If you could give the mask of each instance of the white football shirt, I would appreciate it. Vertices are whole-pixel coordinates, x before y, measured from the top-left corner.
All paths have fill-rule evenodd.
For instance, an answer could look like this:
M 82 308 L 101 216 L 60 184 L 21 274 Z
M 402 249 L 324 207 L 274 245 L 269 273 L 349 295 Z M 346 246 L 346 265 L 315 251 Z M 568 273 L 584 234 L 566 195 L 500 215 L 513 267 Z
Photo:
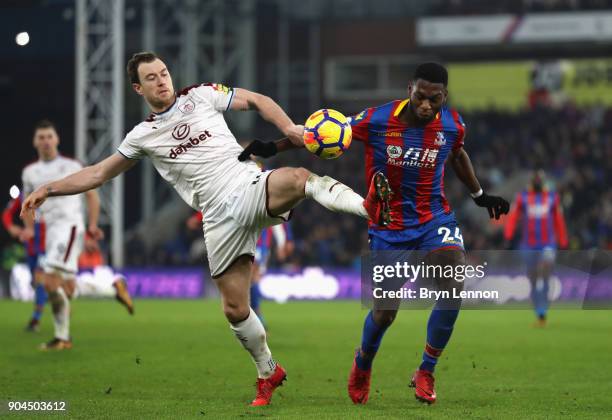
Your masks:
M 82 169 L 81 163 L 73 159 L 58 155 L 55 159 L 48 161 L 39 160 L 26 166 L 22 172 L 22 181 L 24 197 L 43 185 L 61 179 Z M 81 195 L 73 195 L 71 196 L 60 196 L 48 198 L 39 209 L 39 214 L 45 222 L 49 224 L 59 222 L 64 222 L 81 226 L 83 225 L 83 207 Z
M 240 185 L 243 180 L 255 171 L 261 171 L 253 161 L 241 162 L 236 158 L 243 150 L 229 129 L 223 116 L 223 112 L 229 109 L 234 93 L 233 89 L 220 84 L 202 84 L 189 87 L 177 92 L 177 97 L 173 105 L 165 112 L 151 115 L 126 135 L 118 150 L 121 154 L 130 159 L 140 159 L 146 156 L 150 158 L 155 168 L 166 181 L 172 185 L 184 201 L 194 209 L 208 212 L 219 206 L 227 195 Z

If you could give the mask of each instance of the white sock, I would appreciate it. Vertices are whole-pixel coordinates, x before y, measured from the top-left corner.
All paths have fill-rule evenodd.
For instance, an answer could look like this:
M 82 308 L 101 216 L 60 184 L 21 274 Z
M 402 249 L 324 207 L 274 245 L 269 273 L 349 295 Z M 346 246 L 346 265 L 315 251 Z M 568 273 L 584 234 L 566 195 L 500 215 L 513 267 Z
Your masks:
M 312 198 L 323 206 L 332 211 L 353 214 L 368 219 L 370 219 L 363 205 L 364 199 L 347 186 L 336 180 L 328 176 L 320 177 L 312 173 L 307 180 L 305 186 L 305 194 L 307 198 Z
M 260 320 L 251 308 L 250 313 L 247 319 L 235 324 L 230 324 L 230 326 L 236 336 L 240 341 L 245 349 L 249 352 L 257 368 L 259 378 L 267 378 L 273 374 L 276 367 L 276 363 L 272 357 L 266 341 L 266 332 Z
M 54 321 L 55 337 L 64 340 L 69 340 L 70 308 L 70 302 L 63 288 L 61 286 L 54 292 L 58 298 L 58 302 L 54 302 L 53 315 Z

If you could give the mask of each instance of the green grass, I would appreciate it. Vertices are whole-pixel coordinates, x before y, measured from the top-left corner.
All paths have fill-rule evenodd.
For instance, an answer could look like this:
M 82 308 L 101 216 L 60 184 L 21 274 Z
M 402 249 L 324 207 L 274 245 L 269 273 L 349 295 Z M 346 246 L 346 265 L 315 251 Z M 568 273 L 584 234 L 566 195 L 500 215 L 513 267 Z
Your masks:
M 407 383 L 421 356 L 428 312 L 403 310 L 385 338 L 374 367 L 372 390 L 368 405 L 355 407 L 347 397 L 346 382 L 354 348 L 358 344 L 365 312 L 358 302 L 263 304 L 270 330 L 269 343 L 274 355 L 288 371 L 288 382 L 276 393 L 271 406 L 253 410 L 246 405 L 254 397 L 255 367 L 231 332 L 216 301 L 137 301 L 137 315 L 131 319 L 114 301 L 75 301 L 72 332 L 75 346 L 70 352 L 40 353 L 35 347 L 53 334 L 50 315 L 47 309 L 41 334 L 29 334 L 21 331 L 32 307 L 28 303 L 0 302 L 0 400 L 66 400 L 70 418 L 157 418 L 375 418 L 610 418 L 612 413 L 612 313 L 604 311 L 552 310 L 548 329 L 531 329 L 532 313 L 522 310 L 461 312 L 454 336 L 442 357 L 436 374 L 438 402 L 430 407 L 416 402 Z

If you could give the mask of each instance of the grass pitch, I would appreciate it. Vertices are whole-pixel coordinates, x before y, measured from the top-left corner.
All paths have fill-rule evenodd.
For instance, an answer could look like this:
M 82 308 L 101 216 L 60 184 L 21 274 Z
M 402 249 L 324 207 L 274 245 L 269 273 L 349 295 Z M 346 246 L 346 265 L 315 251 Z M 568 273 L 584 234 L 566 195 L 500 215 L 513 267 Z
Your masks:
M 427 311 L 402 311 L 386 335 L 374 366 L 371 400 L 364 406 L 354 406 L 347 396 L 346 385 L 354 349 L 359 343 L 362 323 L 366 313 L 357 302 L 298 302 L 281 305 L 265 302 L 263 308 L 270 328 L 269 343 L 275 357 L 288 370 L 288 381 L 275 394 L 271 406 L 256 409 L 246 406 L 255 394 L 256 369 L 229 329 L 217 301 L 163 301 L 145 300 L 136 302 L 136 315 L 131 317 L 113 301 L 74 301 L 72 326 L 73 350 L 48 354 L 37 350 L 37 344 L 52 337 L 51 313 L 46 309 L 41 333 L 31 334 L 22 331 L 31 310 L 30 303 L 0 302 L 0 414 L 6 414 L 6 400 L 68 401 L 67 415 L 73 418 L 149 419 L 156 418 L 386 418 L 612 418 L 612 313 L 608 311 L 551 310 L 549 328 L 532 329 L 533 313 L 523 310 L 474 310 L 461 312 L 453 337 L 436 371 L 437 403 L 429 407 L 417 402 L 407 384 L 419 361 L 425 338 Z M 39 418 L 45 414 L 27 412 L 26 417 Z

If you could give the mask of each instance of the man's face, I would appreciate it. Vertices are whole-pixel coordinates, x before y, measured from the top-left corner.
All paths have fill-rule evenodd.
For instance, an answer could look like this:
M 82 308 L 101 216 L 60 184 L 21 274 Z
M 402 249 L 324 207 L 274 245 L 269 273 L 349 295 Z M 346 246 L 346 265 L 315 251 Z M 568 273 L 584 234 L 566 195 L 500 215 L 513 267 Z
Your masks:
M 35 131 L 34 135 L 33 144 L 38 153 L 39 157 L 46 160 L 55 158 L 57 154 L 57 150 L 59 143 L 59 138 L 57 133 L 54 128 L 40 128 Z
M 541 170 L 537 170 L 532 174 L 531 185 L 532 183 L 532 188 L 536 191 L 540 191 L 543 189 L 544 183 L 545 173 Z
M 413 111 L 413 113 L 420 121 L 425 122 L 431 121 L 445 102 L 447 95 L 447 91 L 443 84 L 439 83 L 432 83 L 418 78 L 415 83 L 409 87 L 409 91 L 410 105 Z
M 137 68 L 140 83 L 135 83 L 132 85 L 135 91 L 144 97 L 147 102 L 155 108 L 164 108 L 169 105 L 174 101 L 174 89 L 171 76 L 165 64 L 161 60 L 157 59 L 149 63 L 141 63 Z

